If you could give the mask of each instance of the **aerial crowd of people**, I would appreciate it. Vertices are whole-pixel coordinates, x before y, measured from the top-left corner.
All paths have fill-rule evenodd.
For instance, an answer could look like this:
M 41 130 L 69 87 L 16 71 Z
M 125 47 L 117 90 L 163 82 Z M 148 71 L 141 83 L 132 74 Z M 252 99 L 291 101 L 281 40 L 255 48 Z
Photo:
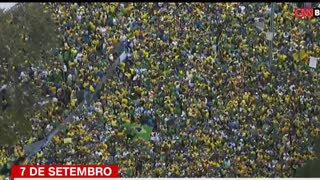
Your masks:
M 308 160 L 316 158 L 313 148 L 313 138 L 320 135 L 318 79 L 318 70 L 309 67 L 309 57 L 319 57 L 320 49 L 319 23 L 314 19 L 293 17 L 294 7 L 289 3 L 277 3 L 274 18 L 274 31 L 272 61 L 269 56 L 269 43 L 268 36 L 271 12 L 269 3 L 47 3 L 47 9 L 53 11 L 52 17 L 59 27 L 60 34 L 63 38 L 63 48 L 53 51 L 55 65 L 40 70 L 34 67 L 32 72 L 25 73 L 20 80 L 34 81 L 43 89 L 44 95 L 50 98 L 46 103 L 47 109 L 45 113 L 39 112 L 34 115 L 32 137 L 22 137 L 23 143 L 30 144 L 44 138 L 55 128 L 64 122 L 66 117 L 75 110 L 80 103 L 77 93 L 95 94 L 104 76 L 110 76 L 99 91 L 99 96 L 93 102 L 87 103 L 57 135 L 30 160 L 28 164 L 118 164 L 121 177 L 292 177 L 296 169 Z M 150 140 L 132 139 L 122 125 L 125 123 L 147 124 L 153 128 Z M 23 150 L 16 147 L 15 153 L 7 148 L 0 148 L 0 166 L 24 155 Z M 116 72 L 111 74 L 106 71 L 117 61 L 123 50 L 127 53 L 127 59 L 117 65 Z

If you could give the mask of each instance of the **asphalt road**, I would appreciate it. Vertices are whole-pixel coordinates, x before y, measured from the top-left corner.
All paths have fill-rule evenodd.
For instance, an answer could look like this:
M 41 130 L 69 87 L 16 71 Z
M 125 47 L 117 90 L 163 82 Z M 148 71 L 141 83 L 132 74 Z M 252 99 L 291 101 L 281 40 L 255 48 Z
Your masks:
M 116 70 L 120 62 L 120 61 L 119 57 L 117 59 L 107 71 L 101 82 L 98 85 L 95 93 L 90 95 L 91 96 L 88 103 L 84 100 L 80 103 L 74 111 L 64 120 L 62 124 L 61 124 L 56 128 L 44 139 L 24 146 L 25 151 L 27 156 L 27 161 L 29 160 L 37 153 L 48 144 L 49 144 L 55 135 L 64 128 L 67 124 L 73 120 L 73 117 L 81 112 L 81 109 L 87 105 L 88 104 L 92 103 L 95 99 L 99 97 L 99 93 L 101 90 L 104 84 L 106 83 L 107 79 L 111 78 Z

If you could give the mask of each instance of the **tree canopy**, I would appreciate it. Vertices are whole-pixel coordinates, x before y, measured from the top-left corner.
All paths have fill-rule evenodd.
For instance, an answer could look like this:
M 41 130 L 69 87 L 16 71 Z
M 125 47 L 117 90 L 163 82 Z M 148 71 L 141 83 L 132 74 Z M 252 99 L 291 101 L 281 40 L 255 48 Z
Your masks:
M 320 173 L 319 169 L 320 165 L 320 137 L 315 137 L 315 141 L 314 150 L 317 157 L 317 159 L 309 161 L 306 162 L 305 165 L 297 169 L 296 174 L 295 172 L 295 177 L 299 177 L 297 178 L 304 177 L 320 177 Z
M 17 142 L 18 137 L 25 136 L 32 130 L 30 116 L 36 109 L 35 104 L 41 96 L 39 88 L 29 79 L 25 81 L 21 80 L 21 72 L 27 72 L 32 70 L 31 66 L 41 67 L 52 64 L 51 55 L 52 49 L 58 46 L 59 38 L 57 38 L 57 28 L 51 18 L 51 13 L 47 11 L 44 4 L 36 3 L 19 3 L 7 11 L 0 9 L 0 83 L 0 132 L 0 144 L 12 144 Z

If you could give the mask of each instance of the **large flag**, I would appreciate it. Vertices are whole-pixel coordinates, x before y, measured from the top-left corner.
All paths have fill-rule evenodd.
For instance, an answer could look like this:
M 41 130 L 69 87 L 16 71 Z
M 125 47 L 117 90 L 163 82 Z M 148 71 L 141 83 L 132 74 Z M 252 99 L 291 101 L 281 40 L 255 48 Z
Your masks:
M 133 123 L 125 123 L 124 126 L 127 130 L 127 132 L 129 132 L 134 136 L 133 139 L 139 139 L 148 140 L 150 139 L 153 128 L 147 125 L 141 125 Z

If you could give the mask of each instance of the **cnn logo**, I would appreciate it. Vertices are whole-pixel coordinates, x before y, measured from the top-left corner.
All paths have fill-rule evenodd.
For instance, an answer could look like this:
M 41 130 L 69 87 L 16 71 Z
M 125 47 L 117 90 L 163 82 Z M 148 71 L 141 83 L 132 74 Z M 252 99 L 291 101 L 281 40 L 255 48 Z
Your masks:
M 312 9 L 296 8 L 294 13 L 296 17 L 300 18 L 309 17 L 309 18 L 316 17 L 320 17 L 320 9 L 318 8 Z

